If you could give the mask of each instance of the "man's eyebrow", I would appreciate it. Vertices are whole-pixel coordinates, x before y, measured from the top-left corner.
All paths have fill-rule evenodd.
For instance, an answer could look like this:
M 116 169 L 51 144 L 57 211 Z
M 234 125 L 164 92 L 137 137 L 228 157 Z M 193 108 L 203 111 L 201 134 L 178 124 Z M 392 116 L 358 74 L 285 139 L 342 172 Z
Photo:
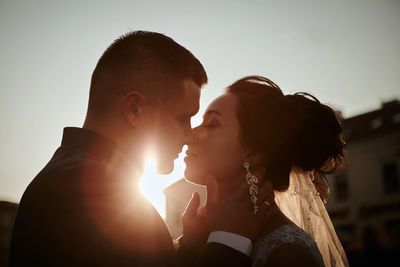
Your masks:
M 190 111 L 191 112 L 186 112 L 182 114 L 181 115 L 181 116 L 188 117 L 192 117 L 196 115 L 197 113 L 198 112 L 194 112 Z
M 219 111 L 215 110 L 208 110 L 204 115 L 203 117 L 207 115 L 214 114 L 219 116 L 223 116 L 222 115 Z

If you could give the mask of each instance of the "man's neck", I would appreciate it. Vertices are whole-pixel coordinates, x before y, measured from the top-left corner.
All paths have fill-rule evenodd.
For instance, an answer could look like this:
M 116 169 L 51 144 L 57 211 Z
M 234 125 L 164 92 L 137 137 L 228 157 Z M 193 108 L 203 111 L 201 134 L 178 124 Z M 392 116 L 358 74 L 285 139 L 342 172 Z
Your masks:
M 141 154 L 140 145 L 135 145 L 135 141 L 137 141 L 134 136 L 134 133 L 127 133 L 128 131 L 119 125 L 107 123 L 96 123 L 90 120 L 86 119 L 82 127 L 82 128 L 90 130 L 95 132 L 105 137 L 114 143 L 121 151 L 129 161 L 136 165 L 137 169 L 143 170 L 144 164 L 144 158 Z

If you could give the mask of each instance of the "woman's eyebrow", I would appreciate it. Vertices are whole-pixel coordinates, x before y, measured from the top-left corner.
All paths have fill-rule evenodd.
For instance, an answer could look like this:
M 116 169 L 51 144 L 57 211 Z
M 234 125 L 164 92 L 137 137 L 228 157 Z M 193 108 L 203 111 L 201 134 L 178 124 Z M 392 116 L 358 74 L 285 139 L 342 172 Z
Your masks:
M 219 111 L 215 110 L 209 110 L 202 116 L 205 117 L 207 115 L 214 114 L 219 116 L 223 116 L 222 115 Z

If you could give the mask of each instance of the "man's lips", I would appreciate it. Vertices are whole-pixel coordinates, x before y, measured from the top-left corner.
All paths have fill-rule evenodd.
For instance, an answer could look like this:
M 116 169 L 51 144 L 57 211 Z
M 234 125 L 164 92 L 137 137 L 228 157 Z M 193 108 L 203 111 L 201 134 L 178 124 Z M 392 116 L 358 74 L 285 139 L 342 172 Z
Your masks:
M 198 155 L 196 154 L 192 151 L 191 150 L 187 150 L 186 152 L 186 156 L 189 157 L 195 157 Z

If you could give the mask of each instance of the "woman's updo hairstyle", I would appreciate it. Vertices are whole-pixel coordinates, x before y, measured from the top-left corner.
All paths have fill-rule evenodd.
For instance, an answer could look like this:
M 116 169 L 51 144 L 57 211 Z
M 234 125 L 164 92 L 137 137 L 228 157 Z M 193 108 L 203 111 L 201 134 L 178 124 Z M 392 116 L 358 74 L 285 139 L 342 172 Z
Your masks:
M 260 157 L 256 165 L 251 164 L 251 168 L 254 170 L 261 167 L 265 169 L 265 178 L 271 181 L 275 190 L 283 191 L 287 189 L 289 185 L 289 177 L 292 166 L 292 151 L 295 145 L 294 138 L 297 134 L 296 121 L 293 120 L 293 106 L 284 96 L 280 88 L 273 82 L 265 77 L 257 76 L 247 76 L 235 82 L 227 88 L 227 92 L 236 96 L 238 100 L 237 115 L 240 126 L 240 140 L 251 152 Z
M 307 93 L 300 92 L 293 95 L 284 96 L 291 103 L 295 110 L 295 115 L 299 129 L 298 128 L 297 144 L 293 150 L 293 166 L 301 169 L 305 171 L 315 171 L 314 183 L 323 200 L 327 198 L 329 191 L 326 175 L 335 172 L 341 164 L 344 153 L 345 141 L 344 143 L 342 128 L 340 122 L 339 114 L 330 107 L 321 103 L 317 98 Z

